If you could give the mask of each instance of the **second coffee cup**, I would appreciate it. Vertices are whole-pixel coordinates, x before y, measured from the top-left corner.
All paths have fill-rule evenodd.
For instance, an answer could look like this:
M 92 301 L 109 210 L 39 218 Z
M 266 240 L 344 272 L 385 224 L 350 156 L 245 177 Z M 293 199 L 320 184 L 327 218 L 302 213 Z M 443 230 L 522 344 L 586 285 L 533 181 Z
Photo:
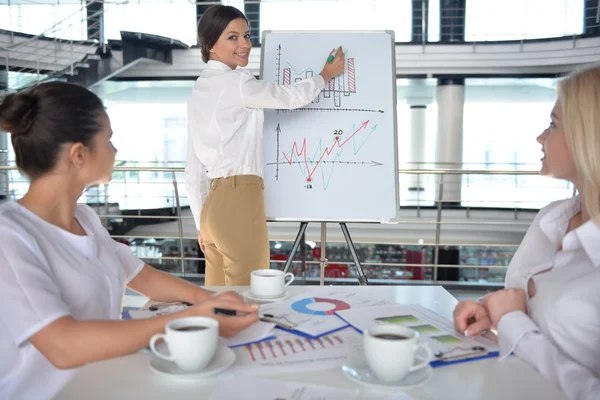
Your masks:
M 253 296 L 264 298 L 274 298 L 283 295 L 287 286 L 293 282 L 294 278 L 293 273 L 285 273 L 282 271 L 274 269 L 262 269 L 260 270 L 256 270 L 251 273 L 250 291 Z
M 433 354 L 430 348 L 424 343 L 418 343 L 419 333 L 409 328 L 398 325 L 390 324 L 384 325 L 376 325 L 364 331 L 363 336 L 365 358 L 372 373 L 380 380 L 387 383 L 391 383 L 399 381 L 409 373 L 426 367 L 433 358 Z M 425 359 L 419 359 L 418 363 L 414 363 L 417 350 L 421 348 L 427 353 Z

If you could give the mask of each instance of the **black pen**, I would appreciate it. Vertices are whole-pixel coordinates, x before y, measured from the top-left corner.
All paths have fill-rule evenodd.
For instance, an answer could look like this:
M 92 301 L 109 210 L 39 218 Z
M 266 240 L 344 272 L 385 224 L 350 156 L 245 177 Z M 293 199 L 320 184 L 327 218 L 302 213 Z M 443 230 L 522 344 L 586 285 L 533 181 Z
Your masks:
M 292 330 L 296 326 L 287 324 L 275 319 L 274 315 L 270 314 L 263 314 L 259 316 L 260 320 L 264 322 L 273 323 L 278 326 L 287 330 Z M 244 316 L 250 313 L 242 312 L 230 309 L 220 308 L 213 308 L 213 313 L 217 315 L 236 316 Z
M 245 316 L 249 314 L 248 312 L 243 312 L 235 310 L 223 308 L 213 308 L 213 313 L 217 315 L 236 316 Z
M 274 323 L 277 326 L 284 329 L 288 330 L 292 330 L 294 329 L 296 325 L 293 325 L 285 323 L 275 318 L 275 316 L 271 314 L 265 313 L 260 316 L 260 320 L 264 322 L 270 323 Z

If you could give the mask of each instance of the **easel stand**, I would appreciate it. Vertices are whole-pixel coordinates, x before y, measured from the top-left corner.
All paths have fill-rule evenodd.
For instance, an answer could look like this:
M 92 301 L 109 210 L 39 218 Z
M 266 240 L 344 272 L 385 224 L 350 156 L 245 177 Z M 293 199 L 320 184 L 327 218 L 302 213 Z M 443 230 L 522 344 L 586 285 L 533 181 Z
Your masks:
M 364 286 L 368 285 L 368 282 L 348 230 L 346 223 L 339 223 L 340 226 L 350 250 L 358 271 L 358 281 L 359 285 Z M 327 222 L 321 222 L 321 256 L 319 261 L 320 267 L 320 285 L 324 286 L 325 269 L 328 263 L 326 256 L 326 234 Z M 289 256 L 285 264 L 284 272 L 287 272 L 291 266 L 294 256 L 298 248 L 304 237 L 305 232 L 309 222 L 301 222 L 299 230 Z

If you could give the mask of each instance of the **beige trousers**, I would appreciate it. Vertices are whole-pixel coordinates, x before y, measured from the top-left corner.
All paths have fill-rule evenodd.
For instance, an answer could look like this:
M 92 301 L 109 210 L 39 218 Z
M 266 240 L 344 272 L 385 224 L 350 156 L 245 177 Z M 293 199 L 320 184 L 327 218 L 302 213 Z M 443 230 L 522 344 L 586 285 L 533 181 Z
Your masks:
M 253 175 L 238 175 L 226 178 L 219 178 L 212 180 L 210 191 L 203 205 L 200 220 L 201 235 L 205 246 L 206 267 L 205 286 L 247 286 L 250 282 L 250 273 L 255 269 L 269 269 L 270 251 L 264 203 L 264 183 L 261 177 Z

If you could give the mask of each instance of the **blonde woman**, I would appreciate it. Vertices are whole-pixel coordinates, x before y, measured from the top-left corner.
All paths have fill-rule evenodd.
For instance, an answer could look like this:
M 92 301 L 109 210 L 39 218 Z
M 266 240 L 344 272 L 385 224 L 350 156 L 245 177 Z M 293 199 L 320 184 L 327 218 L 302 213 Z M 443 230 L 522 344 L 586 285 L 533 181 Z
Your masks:
M 600 68 L 596 67 L 572 75 L 559 83 L 558 98 L 552 111 L 550 126 L 536 139 L 542 146 L 543 153 L 541 174 L 572 182 L 579 192 L 578 196 L 550 204 L 538 213 L 509 266 L 506 279 L 506 288 L 485 297 L 481 303 L 470 301 L 458 303 L 454 313 L 455 328 L 469 336 L 478 335 L 484 330 L 496 327 L 500 341 L 501 357 L 513 353 L 533 366 L 547 378 L 559 386 L 570 399 L 600 399 L 600 247 Z

